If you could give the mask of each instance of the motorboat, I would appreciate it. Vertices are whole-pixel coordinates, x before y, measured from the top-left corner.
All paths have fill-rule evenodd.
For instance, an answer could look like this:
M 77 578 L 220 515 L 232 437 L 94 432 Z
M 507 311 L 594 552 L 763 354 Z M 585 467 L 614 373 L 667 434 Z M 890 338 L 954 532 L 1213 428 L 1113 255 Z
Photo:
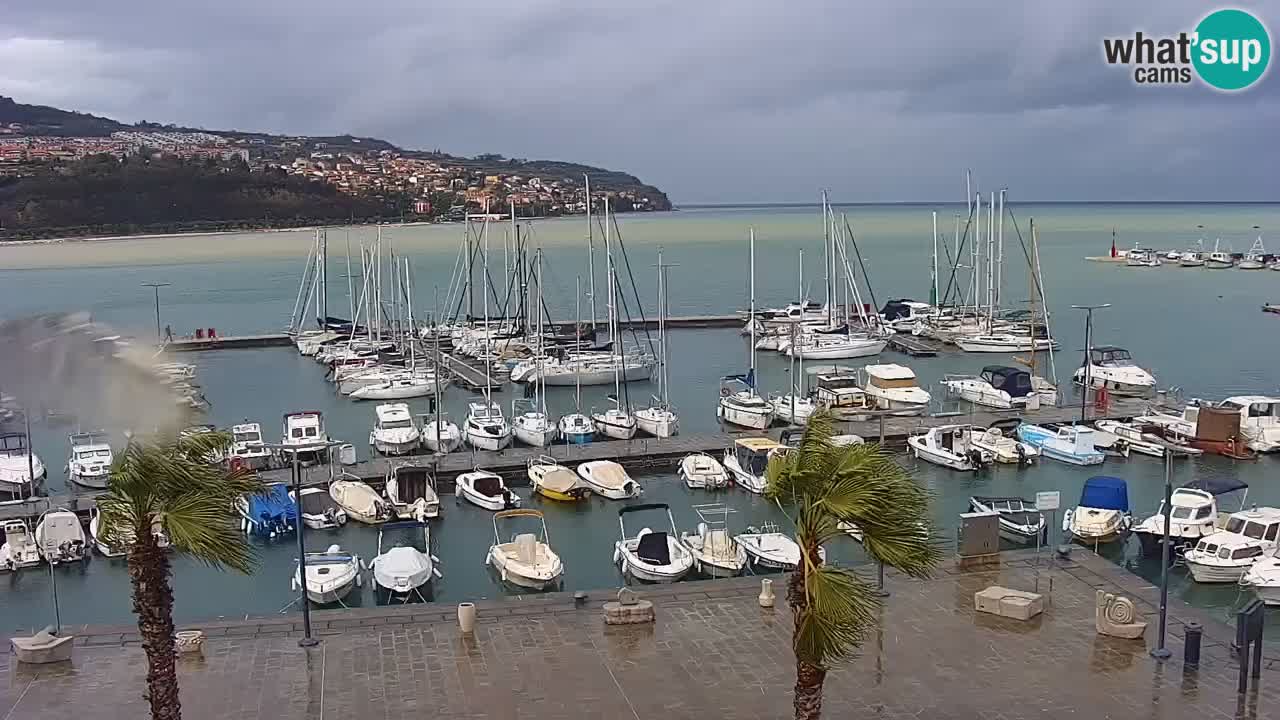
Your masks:
M 928 407 L 930 400 L 930 394 L 919 386 L 915 373 L 908 367 L 896 364 L 865 365 L 860 374 L 861 388 L 872 400 L 877 408 L 897 414 L 914 415 L 923 413 Z
M 1261 237 L 1259 235 L 1248 252 L 1244 254 L 1242 260 L 1238 263 L 1237 268 L 1244 270 L 1256 270 L 1265 268 L 1266 250 Z
M 723 504 L 693 505 L 700 521 L 693 533 L 685 531 L 680 533 L 680 541 L 692 555 L 694 569 L 701 574 L 712 578 L 733 577 L 743 573 L 748 563 L 748 557 L 744 548 L 734 540 L 728 529 L 728 517 L 734 510 Z
M 860 387 L 860 376 L 857 368 L 837 366 L 820 366 L 806 369 L 807 375 L 813 377 L 812 387 L 817 408 L 844 414 L 869 410 L 874 407 L 874 401 Z
M 108 483 L 111 466 L 114 460 L 112 449 L 108 443 L 104 432 L 74 433 L 68 437 L 71 448 L 68 464 L 68 478 L 75 484 L 94 489 L 105 489 Z
M 108 558 L 121 557 L 126 555 L 134 537 L 132 530 L 127 528 L 118 529 L 115 534 L 115 544 L 107 539 L 108 533 L 103 520 L 100 508 L 95 507 L 90 510 L 89 539 L 92 545 L 99 553 Z M 155 538 L 157 547 L 164 549 L 170 547 L 170 540 L 158 522 L 152 525 L 152 533 Z
M 318 604 L 330 604 L 339 602 L 354 589 L 362 586 L 362 566 L 360 558 L 356 555 L 343 551 L 339 545 L 333 543 L 323 552 L 309 552 L 304 554 L 305 574 L 301 578 L 296 564 L 292 579 L 292 588 L 295 593 L 305 584 L 307 598 L 312 602 Z
M 245 533 L 264 538 L 273 538 L 296 530 L 298 518 L 298 507 L 283 484 L 273 483 L 266 485 L 262 492 L 240 497 L 235 501 L 236 508 L 242 518 L 241 528 Z
M 411 453 L 418 449 L 421 443 L 421 432 L 414 423 L 408 405 L 404 403 L 389 403 L 380 405 L 375 408 L 375 424 L 369 436 L 369 443 L 376 451 L 385 455 L 403 455 Z
M 393 517 L 394 513 L 390 505 L 383 500 L 374 489 L 354 476 L 345 476 L 335 480 L 329 486 L 330 497 L 346 512 L 348 518 L 366 524 L 375 524 L 382 523 Z
M 1035 409 L 1046 400 L 1037 389 L 1032 375 L 1026 370 L 1008 366 L 991 365 L 983 367 L 980 375 L 965 375 L 949 374 L 944 376 L 943 384 L 949 394 L 980 406 L 1001 409 L 1026 408 Z M 1047 404 L 1052 404 L 1056 399 L 1056 388 L 1047 400 Z
M 1016 436 L 1016 424 L 1010 436 L 1001 426 L 1003 424 L 999 422 L 986 429 L 972 427 L 968 430 L 969 442 L 971 446 L 992 455 L 996 463 L 1024 465 L 1032 465 L 1041 455 L 1039 447 L 1018 440 Z
M 402 365 L 372 365 L 365 367 L 359 367 L 354 372 L 342 373 L 341 379 L 336 381 L 338 392 L 344 395 L 352 396 L 356 399 L 378 399 L 369 397 L 364 393 L 360 396 L 355 396 L 356 391 L 367 387 L 382 386 L 386 388 L 391 381 L 407 378 L 424 381 L 433 385 L 436 379 L 435 371 L 425 366 L 413 368 L 408 368 Z M 375 396 L 382 393 L 374 393 Z
M 586 444 L 591 442 L 594 437 L 596 430 L 591 418 L 581 412 L 575 412 L 561 417 L 558 423 L 560 434 L 567 444 Z
M 528 461 L 527 473 L 534 493 L 549 499 L 565 502 L 575 502 L 588 499 L 592 491 L 580 482 L 579 478 L 573 471 L 557 462 L 554 458 L 547 456 L 539 456 Z
M 1213 252 L 1209 253 L 1205 261 L 1204 267 L 1208 269 L 1229 269 L 1234 267 L 1235 263 L 1234 259 L 1230 253 L 1215 249 Z
M 1045 424 L 1041 425 L 1023 423 L 1017 426 L 1016 432 L 1018 440 L 1032 446 L 1039 448 L 1042 456 L 1075 465 L 1095 465 L 1105 462 L 1105 454 L 1095 448 L 1094 429 L 1085 426 Z
M 974 512 L 994 512 L 998 514 L 999 530 L 1000 536 L 1012 542 L 1020 544 L 1044 544 L 1047 539 L 1048 526 L 1042 513 L 1037 510 L 1034 502 L 1017 497 L 972 496 L 970 500 L 970 510 Z
M 354 400 L 383 400 L 406 399 L 424 397 L 431 394 L 434 389 L 434 378 L 416 376 L 407 373 L 376 384 L 365 385 L 352 391 L 348 396 Z
M 217 427 L 212 424 L 201 424 L 186 427 L 179 432 L 179 439 L 188 439 L 210 435 L 217 432 Z M 204 461 L 209 465 L 218 466 L 223 464 L 226 460 L 225 452 L 219 451 L 211 451 L 203 456 Z
M 884 324 L 897 332 L 909 332 L 920 322 L 927 318 L 935 316 L 939 310 L 933 305 L 908 299 L 888 300 L 879 313 Z
M 1178 264 L 1182 257 L 1182 252 L 1171 250 L 1159 255 L 1159 259 L 1162 264 Z
M 607 437 L 620 440 L 628 440 L 634 437 L 638 429 L 637 421 L 635 415 L 622 407 L 615 395 L 611 395 L 608 399 L 616 405 L 604 411 L 593 411 L 590 415 L 596 431 Z
M 1189 250 L 1181 253 L 1178 263 L 1181 267 L 1204 267 L 1206 262 L 1204 253 L 1198 250 Z
M 1273 555 L 1256 560 L 1243 575 L 1239 583 L 1243 587 L 1251 588 L 1257 597 L 1268 606 L 1275 606 L 1280 605 L 1280 558 Z
M 1155 251 L 1136 247 L 1126 253 L 1125 260 L 1126 267 L 1159 267 L 1161 263 Z
M 287 457 L 296 454 L 298 463 L 305 466 L 328 461 L 328 448 L 329 438 L 325 429 L 323 413 L 319 411 L 298 411 L 285 414 L 283 419 L 282 453 Z
M 312 487 L 301 489 L 300 493 L 289 492 L 290 499 L 294 501 L 303 523 L 307 528 L 319 530 L 328 529 L 334 529 L 344 526 L 348 520 L 347 513 L 333 498 L 326 489 Z
M 500 475 L 486 470 L 478 469 L 458 475 L 455 481 L 455 493 L 458 497 L 486 510 L 498 511 L 520 507 L 520 498 L 508 488 Z
M 487 399 L 476 399 L 469 403 L 469 414 L 464 424 L 463 431 L 466 442 L 477 449 L 494 451 L 501 450 L 510 445 L 513 435 L 512 428 L 503 416 L 501 408 L 497 404 Z
M 1132 523 L 1128 502 L 1127 485 L 1123 479 L 1096 475 L 1086 480 L 1078 505 L 1064 512 L 1063 523 L 1063 532 L 1079 543 L 1091 546 L 1115 541 L 1125 536 Z
M 681 461 L 679 468 L 679 474 L 689 489 L 715 489 L 727 487 L 729 482 L 728 475 L 723 465 L 710 455 L 703 453 L 694 453 L 684 457 Z
M 759 430 L 765 429 L 772 423 L 775 411 L 772 404 L 757 394 L 754 387 L 754 376 L 749 373 L 745 378 L 736 376 L 725 378 L 722 382 L 719 402 L 717 408 L 717 415 L 721 421 L 736 426 Z M 734 390 L 738 385 L 742 388 Z
M 512 402 L 512 425 L 515 438 L 524 444 L 534 447 L 547 447 L 555 441 L 558 431 L 556 423 L 545 411 L 538 408 L 532 400 L 525 400 L 517 399 Z
M 46 510 L 39 518 L 33 535 L 40 556 L 47 562 L 53 565 L 81 560 L 88 556 L 88 547 L 84 530 L 78 517 L 72 512 L 64 508 Z
M 1008 353 L 1024 351 L 1030 351 L 1035 352 L 1052 350 L 1058 347 L 1057 341 L 1049 338 L 1039 338 L 1028 335 L 1017 335 L 1005 333 L 977 335 L 957 338 L 954 343 L 965 352 L 984 353 Z
M 12 571 L 37 565 L 42 561 L 38 545 L 26 521 L 21 519 L 10 519 L 4 521 L 0 527 L 4 534 L 4 542 L 0 546 L 0 569 Z
M 227 460 L 230 466 L 250 470 L 260 470 L 265 469 L 270 465 L 271 457 L 271 450 L 264 444 L 260 423 L 246 422 L 241 424 L 233 425 L 231 429 L 232 442 L 228 449 Z
M 498 512 L 493 516 L 494 540 L 485 562 L 498 573 L 502 581 L 518 587 L 539 590 L 554 589 L 561 583 L 564 571 L 561 559 L 551 548 L 544 516 L 540 511 L 529 509 L 515 509 Z M 509 542 L 502 542 L 499 527 L 500 521 L 515 520 L 519 518 L 534 518 L 541 526 L 540 534 L 524 533 L 514 535 Z
M 744 549 L 752 565 L 760 569 L 791 571 L 795 569 L 802 560 L 802 552 L 800 546 L 788 535 L 779 531 L 778 525 L 771 523 L 765 523 L 758 528 L 749 526 L 746 531 L 735 536 L 735 541 Z M 825 558 L 825 550 L 819 549 L 820 560 Z
M 976 471 L 994 462 L 994 454 L 973 446 L 971 442 L 972 425 L 945 425 L 936 427 L 908 436 L 907 441 L 908 448 L 915 458 L 960 471 Z
M 462 445 L 462 433 L 458 426 L 447 419 L 447 414 L 442 412 L 423 416 L 420 431 L 423 444 L 434 453 L 446 454 L 455 450 Z
M 779 395 L 770 395 L 769 402 L 773 409 L 775 418 L 793 425 L 805 425 L 817 408 L 816 401 L 811 397 L 803 396 L 793 388 L 790 393 Z
M 379 528 L 378 553 L 370 564 L 375 583 L 392 594 L 407 595 L 415 593 L 422 597 L 422 588 L 442 575 L 438 567 L 439 561 L 430 551 L 430 531 L 425 523 L 411 522 L 388 523 Z M 415 544 L 390 544 L 388 533 L 399 533 L 408 530 L 414 535 L 421 534 L 421 548 Z
M 617 500 L 638 497 L 643 491 L 640 485 L 628 475 L 623 466 L 614 461 L 598 460 L 578 464 L 576 471 L 583 484 L 596 494 L 606 498 Z
M 421 522 L 438 517 L 440 510 L 440 500 L 436 489 L 434 473 L 432 467 L 412 465 L 399 465 L 389 470 L 384 487 L 384 493 L 391 510 L 395 517 L 401 520 L 412 520 Z
M 1127 456 L 1128 452 L 1133 452 L 1154 457 L 1163 457 L 1165 453 L 1165 446 L 1152 440 L 1137 424 L 1114 420 L 1100 420 L 1095 423 L 1097 441 L 1114 450 L 1118 450 Z M 1192 448 L 1187 448 L 1188 452 L 1175 453 L 1175 456 L 1194 454 L 1199 455 L 1203 452 Z
M 1182 487 L 1173 489 L 1170 499 L 1172 513 L 1168 519 L 1170 544 L 1174 550 L 1196 544 L 1200 539 L 1209 536 L 1226 525 L 1226 514 L 1220 513 L 1217 502 L 1217 497 L 1242 490 L 1247 491 L 1247 484 L 1237 480 L 1223 477 L 1209 477 L 1199 479 Z M 1141 555 L 1146 556 L 1160 555 L 1165 531 L 1165 507 L 1163 500 L 1156 512 L 1135 525 L 1133 531 L 1139 540 Z
M 1083 365 L 1074 372 L 1073 379 L 1076 384 L 1084 386 L 1087 367 L 1090 387 L 1106 390 L 1114 395 L 1148 396 L 1154 393 L 1156 386 L 1156 380 L 1152 374 L 1135 363 L 1129 351 L 1115 346 L 1096 346 L 1089 349 L 1087 366 Z
M 1195 545 L 1184 552 L 1183 559 L 1194 580 L 1201 583 L 1238 583 L 1251 566 L 1265 556 L 1275 554 L 1277 547 L 1277 537 L 1280 533 L 1280 509 L 1269 507 L 1257 507 L 1231 514 L 1222 529 L 1198 540 Z
M 613 559 L 625 578 L 658 583 L 678 581 L 693 568 L 693 556 L 687 547 L 680 542 L 675 522 L 668 505 L 661 503 L 650 503 L 627 506 L 619 509 L 620 538 L 615 547 Z M 625 523 L 625 517 L 630 514 L 659 510 L 666 513 L 670 531 L 661 530 L 655 531 L 646 526 L 634 535 L 629 535 Z
M 47 470 L 41 459 L 28 446 L 28 437 L 21 433 L 0 433 L 0 493 L 24 497 L 31 497 L 47 475 Z
M 657 438 L 670 438 L 678 433 L 679 421 L 677 413 L 665 404 L 658 402 L 650 406 L 634 412 L 635 423 L 640 431 Z
M 1234 410 L 1240 415 L 1240 431 L 1247 442 L 1247 446 L 1255 452 L 1268 453 L 1280 451 L 1280 398 L 1268 396 L 1231 396 L 1215 405 L 1220 408 Z
M 728 471 L 736 485 L 754 494 L 763 494 L 767 482 L 766 473 L 770 457 L 775 451 L 785 450 L 786 446 L 766 437 L 737 438 L 733 447 L 725 451 L 723 466 Z

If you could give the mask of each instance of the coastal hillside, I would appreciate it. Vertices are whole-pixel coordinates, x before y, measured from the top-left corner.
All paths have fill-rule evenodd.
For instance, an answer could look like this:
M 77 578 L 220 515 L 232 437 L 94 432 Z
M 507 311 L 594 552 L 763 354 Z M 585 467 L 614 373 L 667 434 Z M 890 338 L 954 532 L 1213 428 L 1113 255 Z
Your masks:
M 522 218 L 584 213 L 588 205 L 584 177 L 590 177 L 592 203 L 598 207 L 608 198 L 616 212 L 671 210 L 670 201 L 662 191 L 628 173 L 558 160 L 532 160 L 487 154 L 466 158 L 439 151 L 408 150 L 381 139 L 349 135 L 289 136 L 232 130 L 211 130 L 145 122 L 129 125 L 107 118 L 45 106 L 28 105 L 0 95 L 0 240 L 284 227 L 331 223 L 457 220 L 469 212 L 514 212 Z

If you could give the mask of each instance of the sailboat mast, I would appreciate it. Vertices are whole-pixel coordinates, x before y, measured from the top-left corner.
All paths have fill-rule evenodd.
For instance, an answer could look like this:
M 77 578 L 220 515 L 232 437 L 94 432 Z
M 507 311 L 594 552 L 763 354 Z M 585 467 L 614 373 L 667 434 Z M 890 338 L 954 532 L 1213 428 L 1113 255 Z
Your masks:
M 994 296 L 994 260 L 995 256 L 994 247 L 995 241 L 994 232 L 995 220 L 994 216 L 995 208 L 995 194 L 991 191 L 988 212 L 986 274 L 986 290 L 988 310 L 988 331 L 990 331 L 994 320 L 995 305 Z
M 442 369 L 439 342 L 440 330 L 437 319 L 433 318 L 432 324 L 434 343 L 434 366 L 433 370 L 434 380 L 436 436 L 439 447 L 445 447 L 442 432 L 442 416 L 441 379 Z
M 581 344 L 581 280 L 580 275 L 575 277 L 575 353 L 580 356 L 582 351 Z M 581 363 L 575 363 L 576 366 L 574 371 L 575 379 L 575 411 L 581 413 Z
M 402 338 L 408 343 L 410 351 L 410 368 L 415 370 L 416 366 L 415 331 L 414 333 L 415 323 L 413 318 L 412 299 L 412 294 L 410 289 L 410 262 L 408 258 L 403 258 L 403 265 L 404 271 L 403 282 L 403 286 L 405 290 L 406 302 L 407 323 L 409 330 L 407 334 L 402 331 Z
M 594 250 L 593 229 L 591 213 L 592 207 L 592 199 L 590 187 L 589 175 L 584 174 L 586 198 L 586 219 L 588 231 L 589 287 L 591 302 L 591 326 L 593 333 L 596 329 L 597 319 L 594 264 Z
M 1006 191 L 1002 189 L 999 196 L 999 216 L 997 234 L 997 253 L 996 266 L 995 301 L 997 306 L 1001 305 L 1003 266 L 1003 227 L 1005 196 Z
M 830 225 L 826 192 L 824 189 L 822 197 L 823 240 L 824 284 L 825 302 L 828 328 L 834 326 L 833 304 L 834 300 L 832 296 L 830 274 L 831 263 L 830 256 Z M 752 317 L 753 324 L 756 318 Z
M 610 340 L 618 344 L 619 359 L 615 361 L 615 395 L 620 405 L 621 401 L 621 373 L 623 369 L 620 365 L 621 361 L 621 343 L 615 299 L 615 287 L 616 279 L 614 271 L 614 263 L 612 255 L 610 224 L 610 202 L 606 196 L 605 203 L 605 238 L 607 289 L 608 294 L 607 309 Z
M 538 340 L 536 362 L 538 374 L 537 381 L 541 386 L 541 403 L 540 411 L 546 419 L 546 390 L 545 379 L 542 367 L 544 356 L 542 325 L 542 312 L 537 312 L 536 333 Z M 542 303 L 543 259 L 541 247 L 536 251 L 537 257 L 537 307 L 540 308 Z M 535 395 L 539 388 L 535 385 Z
M 488 413 L 489 407 L 492 403 L 491 394 L 490 368 L 492 363 L 490 356 L 490 344 L 491 340 L 489 320 L 489 305 L 488 300 L 489 294 L 486 287 L 482 294 L 484 318 L 483 332 L 484 342 L 484 351 L 483 364 L 485 368 L 485 384 L 484 395 L 486 403 L 486 414 Z M 489 219 L 486 211 L 486 216 L 483 222 L 482 233 L 483 252 L 482 261 L 482 269 L 486 284 L 488 279 L 489 235 Z
M 755 329 L 756 325 L 755 306 L 755 284 L 754 269 L 755 265 L 754 248 L 755 241 L 754 228 L 751 227 L 749 237 L 749 310 L 751 321 L 750 352 L 749 356 L 750 360 L 748 379 L 750 380 L 749 389 L 754 395 L 755 389 L 756 334 Z
M 346 236 L 346 253 L 347 279 L 349 306 L 349 318 L 353 324 L 356 322 L 355 307 L 355 299 L 353 289 L 352 269 L 350 248 L 350 234 L 348 229 Z
M 975 193 L 974 202 L 971 206 L 972 217 L 974 218 L 974 233 L 971 251 L 971 274 L 972 290 L 971 301 L 976 314 L 979 304 L 979 276 L 979 254 L 981 243 L 981 198 L 980 193 Z
M 320 298 L 321 308 L 320 317 L 322 326 L 327 322 L 328 316 L 327 302 L 328 294 L 328 287 L 327 283 L 328 279 L 327 246 L 327 230 L 321 228 L 320 232 L 321 254 L 321 263 L 320 267 L 321 275 L 321 289 Z
M 938 247 L 937 212 L 935 210 L 932 214 L 932 260 L 931 264 L 932 292 L 931 304 L 936 306 L 939 301 L 939 292 L 938 259 L 937 255 Z
M 1052 381 L 1056 385 L 1058 381 L 1056 370 L 1055 351 L 1053 345 L 1053 335 L 1049 323 L 1048 301 L 1044 291 L 1044 284 L 1041 264 L 1038 252 L 1038 230 L 1032 221 L 1032 254 L 1035 267 L 1036 281 L 1036 288 L 1039 292 L 1041 304 L 1041 310 L 1045 326 L 1046 336 L 1049 341 L 1048 354 Z

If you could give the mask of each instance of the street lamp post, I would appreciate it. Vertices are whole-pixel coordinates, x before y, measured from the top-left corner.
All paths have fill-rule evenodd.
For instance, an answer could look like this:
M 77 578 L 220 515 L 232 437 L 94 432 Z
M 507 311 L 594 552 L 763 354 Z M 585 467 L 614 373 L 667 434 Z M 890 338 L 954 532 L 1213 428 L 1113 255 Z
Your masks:
M 168 287 L 172 283 L 143 283 L 142 287 L 149 287 L 154 290 L 155 298 L 155 316 L 157 337 L 158 343 L 163 343 L 163 338 L 161 331 L 159 301 L 159 289 L 162 287 Z
M 1176 453 L 1182 453 L 1182 448 L 1162 440 L 1158 443 L 1164 447 L 1163 455 L 1165 464 L 1164 482 L 1163 517 L 1161 590 L 1159 609 L 1159 623 L 1157 647 L 1150 652 L 1152 657 L 1164 661 L 1172 655 L 1165 645 L 1166 639 L 1170 553 L 1171 515 L 1172 511 L 1171 500 L 1172 489 L 1171 480 L 1173 459 Z M 1144 440 L 1156 440 L 1154 436 L 1144 436 Z
M 1080 422 L 1084 423 L 1087 419 L 1088 394 L 1091 387 L 1090 360 L 1092 333 L 1092 315 L 1094 310 L 1107 308 L 1111 306 L 1110 302 L 1096 305 L 1072 305 L 1071 308 L 1086 311 L 1086 317 L 1084 359 L 1084 373 L 1081 406 Z

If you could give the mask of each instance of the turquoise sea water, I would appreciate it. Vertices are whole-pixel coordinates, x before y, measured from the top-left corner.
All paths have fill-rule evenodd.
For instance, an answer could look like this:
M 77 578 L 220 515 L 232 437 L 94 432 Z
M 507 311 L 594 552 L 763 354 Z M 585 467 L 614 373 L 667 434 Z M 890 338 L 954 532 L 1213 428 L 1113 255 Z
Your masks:
M 1095 315 L 1095 342 L 1123 345 L 1165 385 L 1213 399 L 1242 392 L 1280 394 L 1280 317 L 1262 314 L 1259 305 L 1280 299 L 1280 272 L 1128 268 L 1084 261 L 1084 256 L 1107 254 L 1114 227 L 1119 245 L 1185 249 L 1202 236 L 1239 252 L 1248 249 L 1258 231 L 1280 226 L 1280 205 L 1013 205 L 1024 238 L 1035 217 L 1054 332 L 1064 347 L 1056 358 L 1061 379 L 1079 363 L 1084 318 L 1070 304 L 1113 303 Z M 89 310 L 96 318 L 148 340 L 154 333 L 153 296 L 142 282 L 172 282 L 161 291 L 161 322 L 186 335 L 196 327 L 215 327 L 224 335 L 279 331 L 288 320 L 310 239 L 308 232 L 254 234 L 0 247 L 0 319 L 53 311 Z M 761 306 L 781 305 L 796 296 L 798 249 L 804 247 L 808 294 L 821 300 L 821 220 L 813 208 L 734 208 L 622 217 L 619 222 L 641 298 L 652 310 L 657 249 L 670 264 L 670 303 L 673 315 L 726 314 L 746 306 L 747 229 L 757 230 L 757 294 Z M 199 379 L 213 404 L 208 420 L 223 425 L 251 417 L 274 436 L 281 413 L 305 407 L 325 410 L 331 434 L 365 449 L 373 408 L 335 395 L 320 366 L 286 349 L 210 352 L 187 357 L 200 366 Z M 956 206 L 845 207 L 880 305 L 889 297 L 928 298 L 931 210 L 939 210 L 940 234 L 949 239 Z M 175 581 L 180 619 L 274 613 L 290 602 L 293 543 L 263 543 L 259 571 L 252 577 L 223 574 L 179 559 Z M 670 339 L 672 395 L 686 433 L 713 429 L 717 378 L 746 368 L 747 343 L 736 330 L 672 331 Z M 935 519 L 950 534 L 970 494 L 1022 494 L 1057 488 L 1070 507 L 1089 471 L 1050 462 L 1024 470 L 1001 467 L 974 477 L 902 459 L 937 496 Z M 610 557 L 618 533 L 616 505 L 596 498 L 587 509 L 544 506 L 552 542 L 566 560 L 566 588 L 594 588 L 618 583 Z M 437 583 L 436 599 L 453 601 L 503 593 L 482 563 L 494 532 L 487 512 L 447 501 L 434 538 L 446 577 Z M 129 622 L 127 579 L 122 563 L 95 557 L 88 565 L 56 570 L 64 623 Z M 448 284 L 463 232 L 457 225 L 389 228 L 385 236 L 414 266 L 416 310 L 430 311 Z M 547 303 L 558 318 L 572 318 L 574 277 L 586 273 L 585 227 L 579 218 L 535 223 L 532 236 L 546 251 Z M 47 569 L 0 577 L 0 623 L 8 627 L 43 625 L 50 616 Z M 1275 457 L 1245 464 L 1212 457 L 1178 463 L 1174 484 L 1209 475 L 1233 475 L 1250 482 L 1249 502 L 1280 504 Z M 1135 514 L 1150 513 L 1162 492 L 1161 462 L 1137 456 L 1108 462 L 1101 472 L 1127 478 Z M 910 359 L 886 352 L 884 360 L 912 365 L 927 386 L 947 372 L 972 372 L 1002 357 L 946 353 L 933 359 Z M 669 502 L 684 529 L 697 522 L 690 504 L 709 501 L 706 494 L 687 491 L 674 477 L 646 477 L 646 500 Z M 1005 297 L 1011 307 L 1026 299 L 1026 271 L 1011 218 L 1005 217 Z M 50 489 L 62 489 L 67 429 L 35 427 L 35 445 L 50 468 Z M 1175 572 L 1175 592 L 1190 602 L 1224 613 L 1239 599 L 1236 587 L 1195 586 Z M 346 315 L 345 230 L 330 231 L 331 313 Z M 368 558 L 375 554 L 376 530 L 350 527 L 334 535 L 311 533 L 308 544 L 320 549 L 334 541 Z M 738 508 L 733 524 L 784 519 L 758 498 L 732 491 L 714 497 Z M 787 365 L 779 355 L 760 353 L 761 389 L 782 390 L 787 384 Z M 1148 577 L 1158 577 L 1158 565 L 1134 560 L 1135 544 L 1114 556 Z M 842 541 L 830 550 L 836 560 L 864 561 L 855 543 Z M 467 393 L 452 387 L 445 402 L 456 419 L 463 416 Z M 553 413 L 572 407 L 572 388 L 549 392 Z M 494 227 L 492 274 L 501 275 L 501 240 Z M 584 405 L 602 403 L 605 388 L 584 390 Z M 349 231 L 353 247 L 373 236 L 369 227 Z M 643 400 L 655 387 L 632 384 L 633 399 Z M 364 604 L 374 602 L 366 583 Z

